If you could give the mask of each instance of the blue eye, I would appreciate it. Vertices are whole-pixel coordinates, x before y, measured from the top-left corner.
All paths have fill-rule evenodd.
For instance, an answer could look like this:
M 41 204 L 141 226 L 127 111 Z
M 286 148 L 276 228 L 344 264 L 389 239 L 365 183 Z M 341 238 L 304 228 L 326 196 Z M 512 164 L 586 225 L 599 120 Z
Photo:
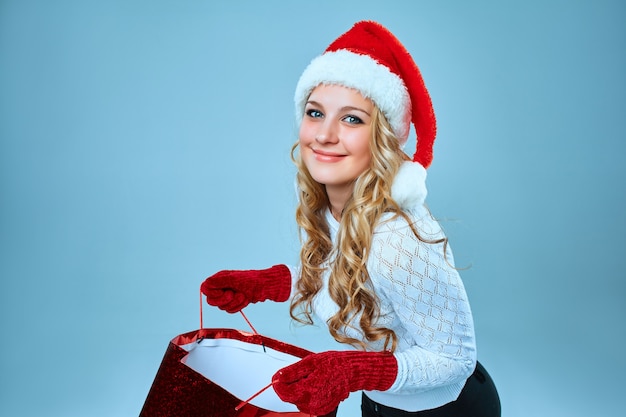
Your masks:
M 323 114 L 319 111 L 314 109 L 310 109 L 306 111 L 306 115 L 313 118 L 319 118 L 323 117 Z
M 361 124 L 363 123 L 362 119 L 358 118 L 358 117 L 350 115 L 349 115 L 345 117 L 344 118 L 343 120 L 351 124 Z

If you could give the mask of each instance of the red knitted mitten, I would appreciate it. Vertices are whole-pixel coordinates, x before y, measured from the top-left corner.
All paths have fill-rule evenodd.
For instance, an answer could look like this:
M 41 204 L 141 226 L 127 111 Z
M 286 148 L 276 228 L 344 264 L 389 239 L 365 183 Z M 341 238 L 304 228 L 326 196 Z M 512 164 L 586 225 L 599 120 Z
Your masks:
M 291 287 L 291 275 L 289 269 L 284 265 L 276 265 L 264 270 L 223 270 L 207 278 L 201 285 L 201 292 L 206 296 L 208 304 L 215 306 L 230 313 L 238 312 L 249 304 L 269 300 L 280 302 L 286 301 L 290 297 Z
M 278 371 L 273 377 L 273 388 L 282 400 L 296 405 L 301 412 L 319 416 L 329 413 L 348 397 L 351 392 L 362 390 L 377 390 L 384 391 L 390 388 L 396 379 L 398 368 L 397 362 L 393 354 L 385 352 L 339 351 L 329 351 L 316 354 L 312 354 L 293 364 Z

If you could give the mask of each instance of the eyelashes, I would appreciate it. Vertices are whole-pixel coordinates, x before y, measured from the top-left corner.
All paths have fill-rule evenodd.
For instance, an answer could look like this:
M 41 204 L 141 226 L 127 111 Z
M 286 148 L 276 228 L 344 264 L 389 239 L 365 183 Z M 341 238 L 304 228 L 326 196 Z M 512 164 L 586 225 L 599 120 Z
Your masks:
M 362 124 L 364 123 L 362 119 L 356 116 L 349 114 L 344 116 L 341 120 L 353 125 Z M 312 108 L 313 109 L 308 109 L 304 112 L 307 116 L 315 119 L 322 118 L 324 117 L 324 114 L 320 111 L 316 109 Z
M 319 118 L 323 117 L 323 113 L 318 110 L 314 109 L 307 109 L 305 113 L 308 116 L 314 118 Z
M 343 120 L 351 124 L 363 124 L 363 121 L 359 117 L 351 115 L 347 115 L 341 120 Z

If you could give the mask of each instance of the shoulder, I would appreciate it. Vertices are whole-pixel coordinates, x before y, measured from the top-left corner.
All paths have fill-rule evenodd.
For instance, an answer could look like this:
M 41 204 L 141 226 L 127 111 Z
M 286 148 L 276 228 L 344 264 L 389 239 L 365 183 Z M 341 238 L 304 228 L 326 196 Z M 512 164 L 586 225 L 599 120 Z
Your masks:
M 443 271 L 454 270 L 454 262 L 452 252 L 442 228 L 425 206 L 415 210 L 401 214 L 391 213 L 386 213 L 381 219 L 375 230 L 372 241 L 369 264 L 372 273 L 387 276 L 401 270 L 410 273 L 428 274 L 427 269 Z
M 445 238 L 445 235 L 438 221 L 433 217 L 428 208 L 424 204 L 412 210 L 399 213 L 385 213 L 380 219 L 374 231 L 374 240 L 378 237 L 385 235 L 402 234 L 409 232 L 414 235 L 416 231 L 422 239 L 429 241 Z

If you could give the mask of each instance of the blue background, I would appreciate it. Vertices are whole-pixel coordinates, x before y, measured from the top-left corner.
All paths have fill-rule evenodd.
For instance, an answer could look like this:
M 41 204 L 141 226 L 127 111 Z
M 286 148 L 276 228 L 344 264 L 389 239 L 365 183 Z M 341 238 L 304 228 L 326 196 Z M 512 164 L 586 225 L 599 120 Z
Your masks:
M 626 330 L 625 238 L 626 4 L 621 1 L 299 1 L 229 2 L 191 1 L 0 0 L 0 298 L 0 414 L 6 416 L 137 416 L 171 337 L 198 327 L 198 286 L 205 277 L 222 268 L 257 268 L 296 261 L 298 249 L 294 220 L 293 169 L 288 152 L 295 138 L 292 98 L 296 80 L 308 62 L 358 19 L 375 19 L 386 25 L 405 43 L 419 65 L 433 98 L 439 123 L 434 163 L 429 171 L 429 204 L 449 235 L 469 293 L 476 322 L 480 358 L 498 382 L 505 417 L 616 416 L 623 414 Z M 259 332 L 318 351 L 333 345 L 322 329 L 290 325 L 285 305 L 267 303 L 247 308 L 247 314 Z M 207 308 L 204 323 L 211 327 L 248 328 L 242 318 Z M 352 395 L 339 415 L 356 416 L 359 400 Z

